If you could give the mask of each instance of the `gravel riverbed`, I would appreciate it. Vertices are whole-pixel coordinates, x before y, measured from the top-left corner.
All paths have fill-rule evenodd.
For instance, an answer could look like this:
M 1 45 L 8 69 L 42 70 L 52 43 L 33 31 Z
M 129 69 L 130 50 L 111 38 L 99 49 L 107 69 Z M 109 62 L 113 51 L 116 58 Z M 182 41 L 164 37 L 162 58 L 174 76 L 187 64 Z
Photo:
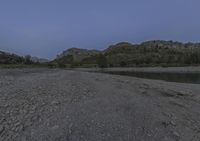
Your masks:
M 69 70 L 53 69 L 2 69 L 0 72 L 0 141 L 200 141 L 200 85 L 196 84 L 185 84 L 143 79 L 131 77 Z

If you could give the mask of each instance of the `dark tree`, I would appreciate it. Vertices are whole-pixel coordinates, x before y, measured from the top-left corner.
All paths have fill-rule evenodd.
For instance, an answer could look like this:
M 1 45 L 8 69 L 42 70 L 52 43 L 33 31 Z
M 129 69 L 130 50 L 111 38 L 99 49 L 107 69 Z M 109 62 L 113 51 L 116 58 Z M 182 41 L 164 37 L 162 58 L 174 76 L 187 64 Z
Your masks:
M 31 64 L 32 64 L 31 57 L 30 55 L 26 55 L 25 58 L 25 64 L 28 64 L 26 65 Z
M 105 68 L 109 66 L 108 65 L 107 58 L 102 54 L 101 53 L 98 57 L 98 62 L 97 62 L 99 67 L 101 68 Z
M 121 61 L 120 63 L 120 67 L 126 67 L 127 65 L 128 64 L 124 61 Z

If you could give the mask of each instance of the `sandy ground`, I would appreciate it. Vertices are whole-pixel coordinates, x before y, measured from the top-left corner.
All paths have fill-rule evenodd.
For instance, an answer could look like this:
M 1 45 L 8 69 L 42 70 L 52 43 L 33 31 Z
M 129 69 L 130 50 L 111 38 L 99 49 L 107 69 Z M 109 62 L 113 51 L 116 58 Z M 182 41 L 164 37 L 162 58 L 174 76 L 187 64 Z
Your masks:
M 183 84 L 152 80 L 141 79 L 132 77 L 104 74 L 65 70 L 33 69 L 21 69 L 7 70 L 0 70 L 0 141 L 200 141 L 200 85 L 194 84 Z

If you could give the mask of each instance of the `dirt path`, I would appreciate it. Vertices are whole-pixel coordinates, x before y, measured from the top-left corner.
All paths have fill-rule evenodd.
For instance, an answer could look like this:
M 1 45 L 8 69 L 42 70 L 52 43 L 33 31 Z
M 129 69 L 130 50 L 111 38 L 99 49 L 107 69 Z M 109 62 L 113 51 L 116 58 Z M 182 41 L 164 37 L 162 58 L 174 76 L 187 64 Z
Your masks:
M 19 70 L 0 70 L 0 140 L 5 141 L 15 140 L 24 141 L 115 141 L 191 141 L 199 141 L 200 137 L 200 85 L 171 83 L 167 82 L 134 78 L 130 77 L 74 71 L 60 70 L 30 69 Z

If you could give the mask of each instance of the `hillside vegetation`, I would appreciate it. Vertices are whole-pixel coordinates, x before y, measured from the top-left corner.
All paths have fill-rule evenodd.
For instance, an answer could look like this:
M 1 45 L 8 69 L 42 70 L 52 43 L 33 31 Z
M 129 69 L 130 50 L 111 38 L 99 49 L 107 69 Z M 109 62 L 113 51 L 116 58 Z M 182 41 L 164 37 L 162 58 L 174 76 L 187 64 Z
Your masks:
M 0 64 L 21 64 L 25 62 L 25 58 L 22 57 L 14 54 L 10 54 L 5 52 L 0 51 Z
M 95 67 L 123 67 L 146 66 L 181 66 L 200 65 L 200 43 L 185 43 L 169 41 L 156 40 L 144 42 L 140 44 L 134 44 L 123 42 L 110 46 L 106 49 L 101 51 L 97 50 L 92 50 L 76 48 L 71 48 L 64 51 L 56 57 L 53 61 L 49 61 L 45 59 L 38 58 L 29 56 L 28 55 L 24 57 L 0 51 L 0 65 L 4 64 L 8 65 L 13 64 L 26 65 L 30 65 L 34 64 L 52 67 Z
M 43 66 L 47 66 L 47 61 L 49 61 L 45 59 L 41 59 L 36 57 L 32 57 L 29 55 L 24 56 L 20 56 L 15 54 L 8 53 L 6 52 L 0 51 L 0 68 L 11 68 L 24 67 L 28 66 L 26 67 L 34 66 L 38 67 Z
M 171 66 L 192 65 L 196 65 L 200 64 L 200 43 L 184 43 L 169 41 L 164 41 L 156 40 L 154 41 L 149 41 L 139 44 L 133 44 L 125 42 L 117 43 L 119 44 L 109 46 L 108 48 L 102 51 L 98 51 L 73 48 L 69 49 L 65 51 L 53 61 L 64 66 L 83 67 L 93 67 L 97 66 L 110 67 L 120 67 L 143 66 L 155 66 L 153 65 L 159 66 L 163 65 L 164 66 Z M 102 60 L 102 56 L 106 58 Z M 104 65 L 101 64 L 104 63 Z

